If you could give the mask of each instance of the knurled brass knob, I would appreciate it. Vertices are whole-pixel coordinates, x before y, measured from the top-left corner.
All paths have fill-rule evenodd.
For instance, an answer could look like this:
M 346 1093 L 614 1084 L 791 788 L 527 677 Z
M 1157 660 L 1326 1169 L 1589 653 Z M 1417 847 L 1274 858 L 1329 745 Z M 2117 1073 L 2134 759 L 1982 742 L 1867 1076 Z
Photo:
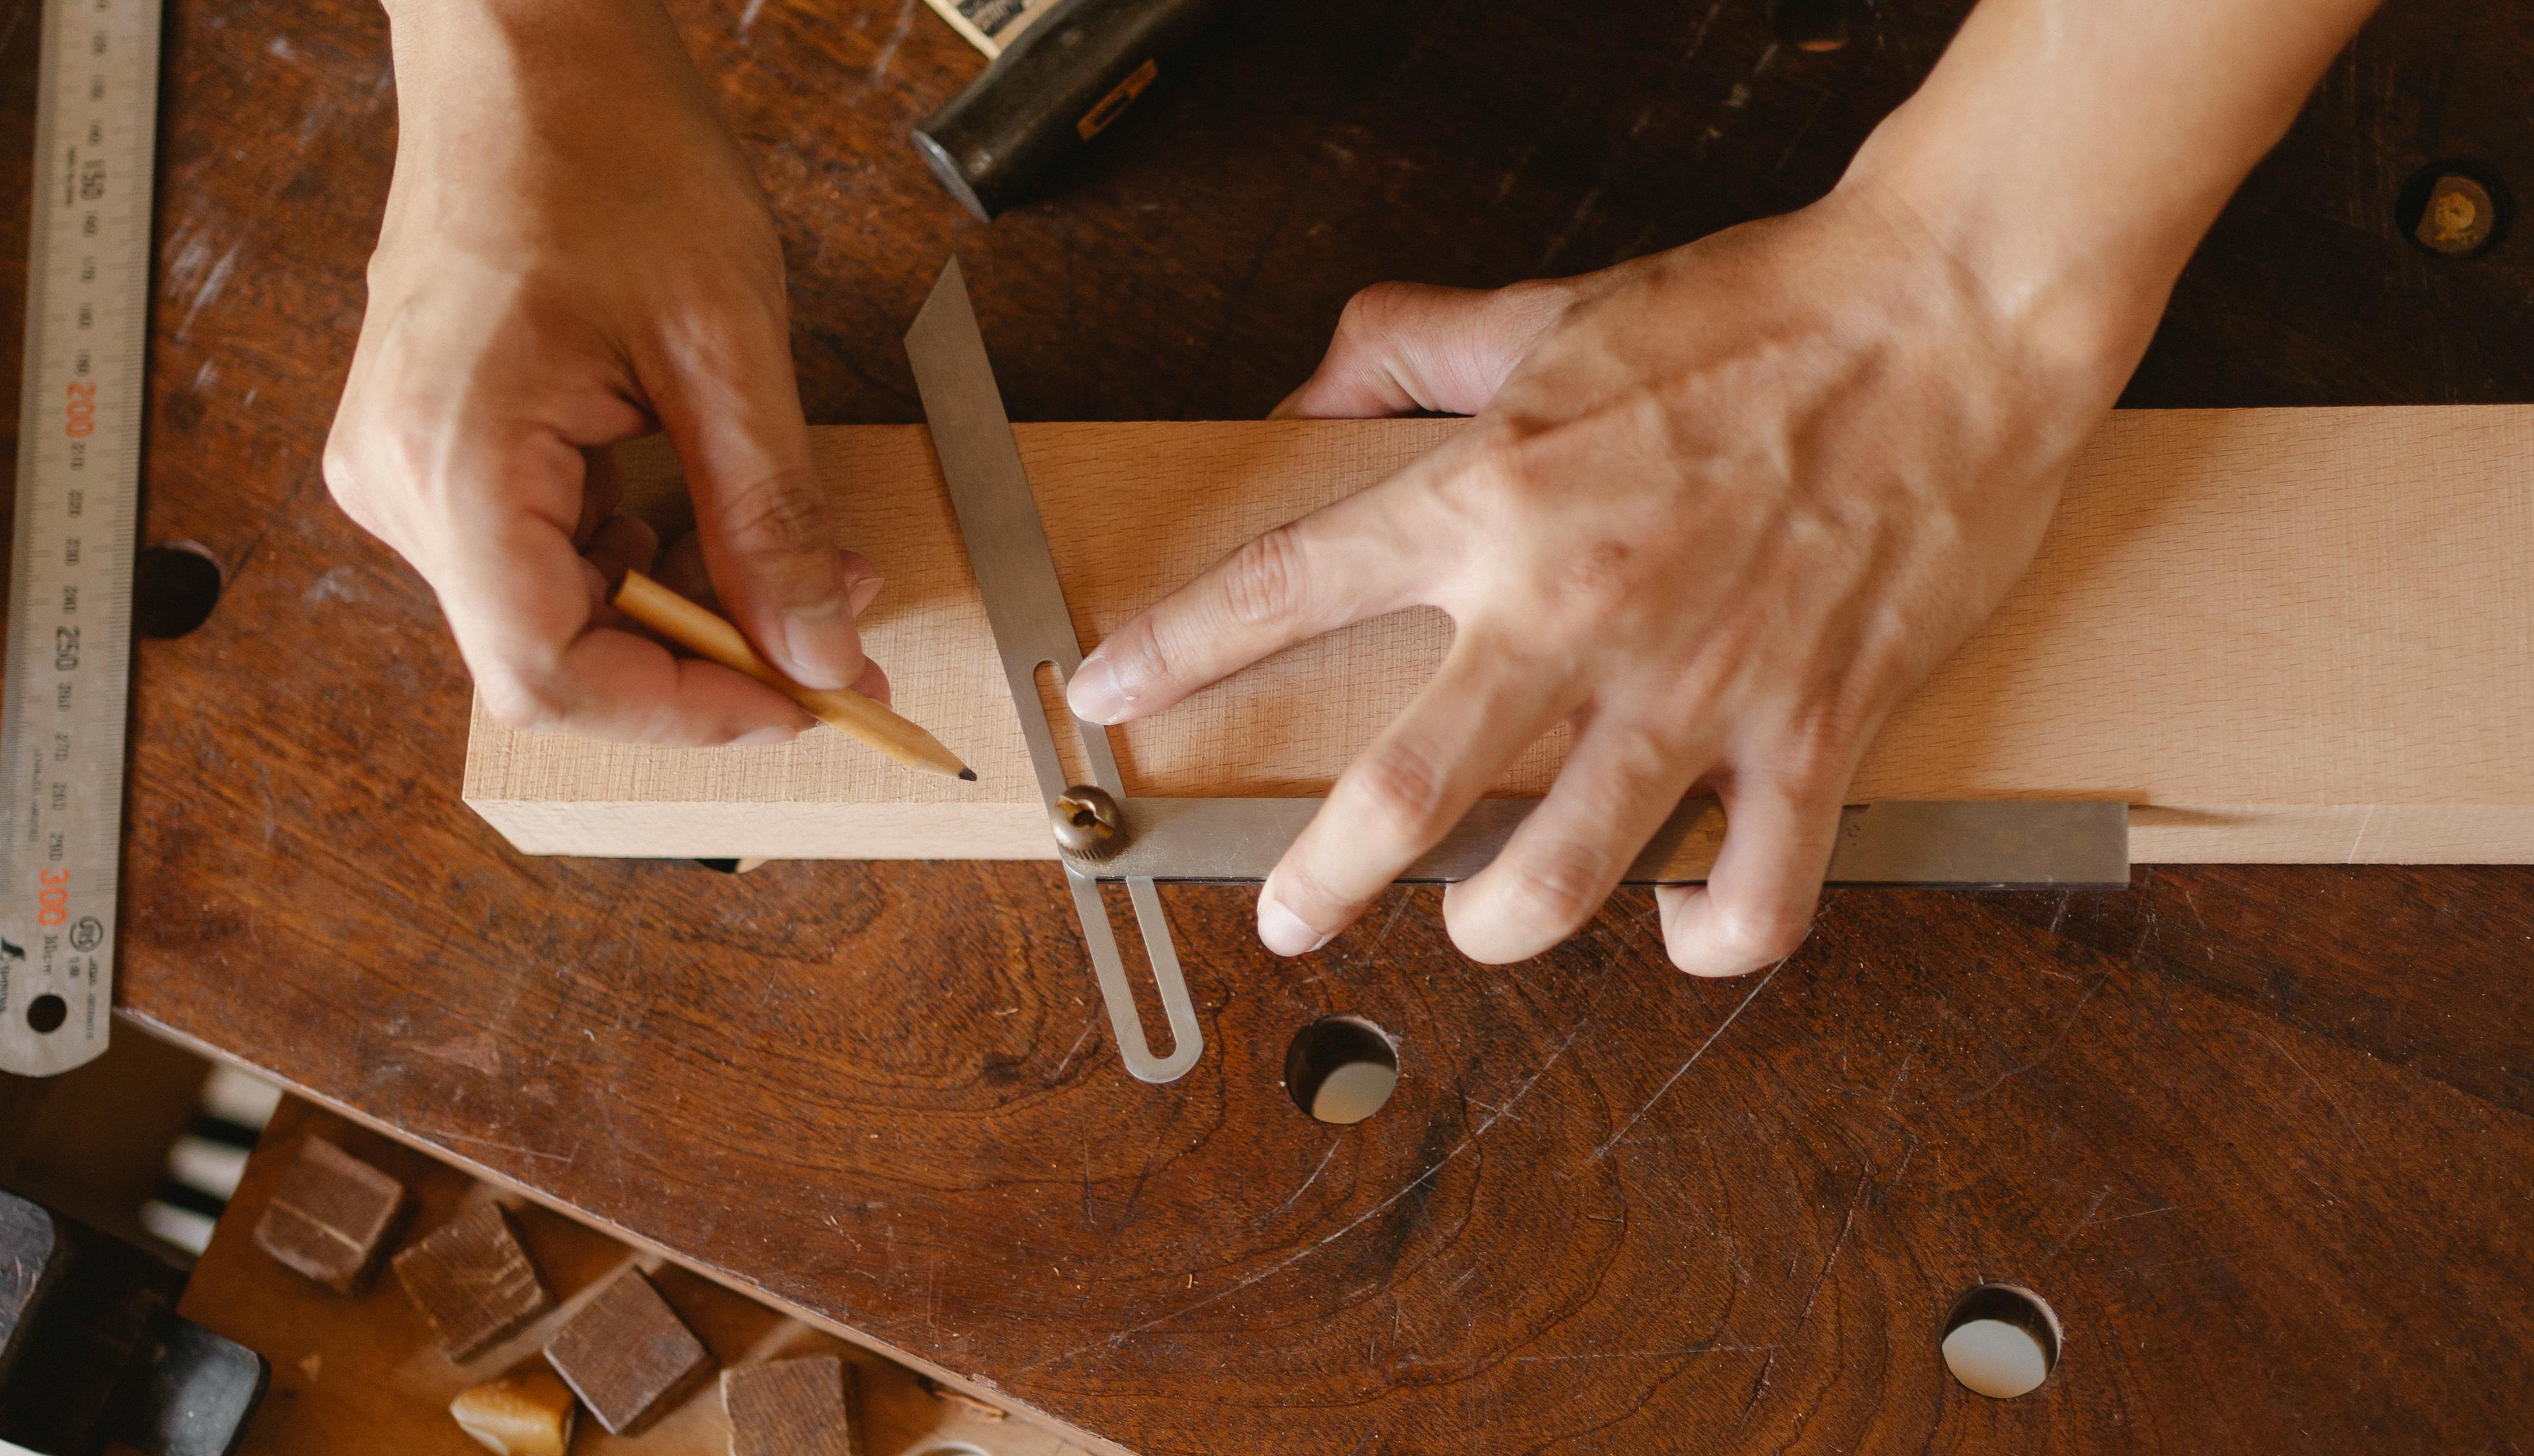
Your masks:
M 1123 848 L 1126 838 L 1120 810 L 1113 797 L 1098 786 L 1078 785 L 1069 787 L 1053 802 L 1050 820 L 1059 848 L 1066 857 L 1096 863 L 1110 859 Z

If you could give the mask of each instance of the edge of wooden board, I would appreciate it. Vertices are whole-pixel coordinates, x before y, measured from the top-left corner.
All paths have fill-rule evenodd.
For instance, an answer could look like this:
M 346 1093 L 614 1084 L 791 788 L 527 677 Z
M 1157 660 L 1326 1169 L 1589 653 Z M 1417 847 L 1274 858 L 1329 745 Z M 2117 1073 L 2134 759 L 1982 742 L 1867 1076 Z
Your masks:
M 1990 623 L 1883 730 L 1851 793 L 1867 799 L 2120 798 L 2134 805 L 2134 859 L 2153 863 L 2520 863 L 2534 860 L 2534 406 L 2120 411 L 2082 456 L 2034 571 Z M 524 852 L 627 857 L 1054 858 L 992 654 L 926 654 L 923 642 L 984 640 L 984 624 L 922 427 L 847 427 L 819 432 L 821 468 L 865 528 L 913 545 L 883 599 L 877 649 L 909 698 L 952 719 L 982 784 L 901 783 L 845 758 L 817 732 L 775 750 L 654 750 L 512 732 L 475 713 L 462 797 Z M 1022 425 L 1015 432 L 1038 488 L 1061 501 L 1051 531 L 1085 644 L 1215 552 L 1323 495 L 1357 488 L 1442 440 L 1457 421 L 1257 423 L 1194 444 L 1222 424 Z M 1313 717 L 1256 706 L 1343 694 L 1355 721 L 1375 725 L 1448 640 L 1448 623 L 1412 612 L 1297 648 L 1150 721 L 1111 733 L 1133 793 L 1312 796 L 1359 745 L 1291 728 Z M 673 459 L 654 443 L 626 453 L 628 500 L 680 505 Z M 1561 758 L 1562 732 L 1523 756 L 1495 792 L 1540 793 Z M 1159 534 L 1151 512 L 1095 525 L 1100 500 L 1175 502 Z M 1188 494 L 1184 470 L 1201 458 L 1228 486 Z M 1383 664 L 1375 682 L 1352 676 L 1357 661 Z
M 663 858 L 655 844 L 678 843 L 681 857 L 854 860 L 976 860 L 1054 861 L 1058 858 L 1042 813 L 1027 805 L 668 804 L 645 802 L 554 803 L 486 799 L 467 802 L 523 854 L 616 858 Z M 2136 807 L 2132 811 L 2131 855 L 2136 863 L 2397 864 L 2501 864 L 2525 862 L 2534 843 L 2534 806 L 2273 806 L 2240 805 L 2186 809 Z

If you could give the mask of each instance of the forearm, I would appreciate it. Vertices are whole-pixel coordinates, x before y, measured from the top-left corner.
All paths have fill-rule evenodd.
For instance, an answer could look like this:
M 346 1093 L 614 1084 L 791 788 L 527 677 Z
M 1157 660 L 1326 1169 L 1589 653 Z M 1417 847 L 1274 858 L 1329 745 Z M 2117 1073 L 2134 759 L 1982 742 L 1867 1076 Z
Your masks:
M 2128 371 L 2144 345 L 2176 275 L 2242 178 L 2283 134 L 2316 82 L 2378 0 L 1983 0 L 1921 91 L 1880 126 L 1853 161 L 1841 189 L 1877 193 L 1906 209 L 1939 246 L 1973 273 L 2002 313 Z
M 739 202 L 755 210 L 751 177 L 671 20 L 656 0 L 387 0 L 397 85 L 399 180 L 427 184 L 392 190 L 386 235 L 399 234 L 399 209 L 496 172 L 504 178 L 503 191 L 480 206 L 430 217 L 427 230 L 440 246 L 504 251 L 552 234 L 577 232 L 600 220 L 626 226 L 628 207 L 657 207 L 694 218 L 729 215 L 731 178 L 741 182 Z M 662 147 L 719 153 L 719 165 L 694 171 L 658 168 L 652 154 Z M 710 196 L 689 195 L 700 179 Z

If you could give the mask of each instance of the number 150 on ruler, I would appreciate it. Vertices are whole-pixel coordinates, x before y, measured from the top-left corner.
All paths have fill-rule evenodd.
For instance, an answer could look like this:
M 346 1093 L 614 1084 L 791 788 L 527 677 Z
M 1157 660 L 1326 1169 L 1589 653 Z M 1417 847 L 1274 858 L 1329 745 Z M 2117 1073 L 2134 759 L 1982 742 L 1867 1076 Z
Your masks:
M 160 0 L 45 0 L 40 52 L 22 410 L 9 590 L 5 678 L 0 687 L 0 1071 L 45 1076 L 86 1062 L 105 1050 L 110 1019 L 147 332 Z

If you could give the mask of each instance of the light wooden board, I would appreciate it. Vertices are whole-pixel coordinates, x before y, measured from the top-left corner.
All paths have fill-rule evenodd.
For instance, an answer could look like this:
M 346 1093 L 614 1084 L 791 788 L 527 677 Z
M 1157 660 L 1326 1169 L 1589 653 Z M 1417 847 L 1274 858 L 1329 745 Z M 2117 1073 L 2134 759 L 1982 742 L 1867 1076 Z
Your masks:
M 2035 565 L 1997 615 L 1887 727 L 1858 774 L 1850 799 L 2114 798 L 2136 805 L 2133 856 L 2146 862 L 2521 862 L 2534 860 L 2534 406 L 2118 412 L 2083 454 Z M 476 712 L 463 797 L 523 851 L 581 855 L 1048 859 L 1056 857 L 988 627 L 926 434 L 921 427 L 833 427 L 813 432 L 819 465 L 834 487 L 842 539 L 871 556 L 887 581 L 865 626 L 871 651 L 889 670 L 898 704 L 978 769 L 976 785 L 917 776 L 824 728 L 781 748 L 679 751 L 510 732 Z M 1020 425 L 1016 432 L 1084 647 L 1248 537 L 1383 477 L 1460 427 L 1455 420 Z M 1170 796 L 1316 796 L 1427 677 L 1449 640 L 1448 620 L 1418 611 L 1361 625 L 1280 655 L 1155 718 L 1111 733 L 1130 794 Z M 655 441 L 620 451 L 631 498 L 653 515 L 675 511 L 675 461 Z M 1508 795 L 1544 792 L 1562 758 L 1562 731 L 1524 755 L 1497 787 Z

